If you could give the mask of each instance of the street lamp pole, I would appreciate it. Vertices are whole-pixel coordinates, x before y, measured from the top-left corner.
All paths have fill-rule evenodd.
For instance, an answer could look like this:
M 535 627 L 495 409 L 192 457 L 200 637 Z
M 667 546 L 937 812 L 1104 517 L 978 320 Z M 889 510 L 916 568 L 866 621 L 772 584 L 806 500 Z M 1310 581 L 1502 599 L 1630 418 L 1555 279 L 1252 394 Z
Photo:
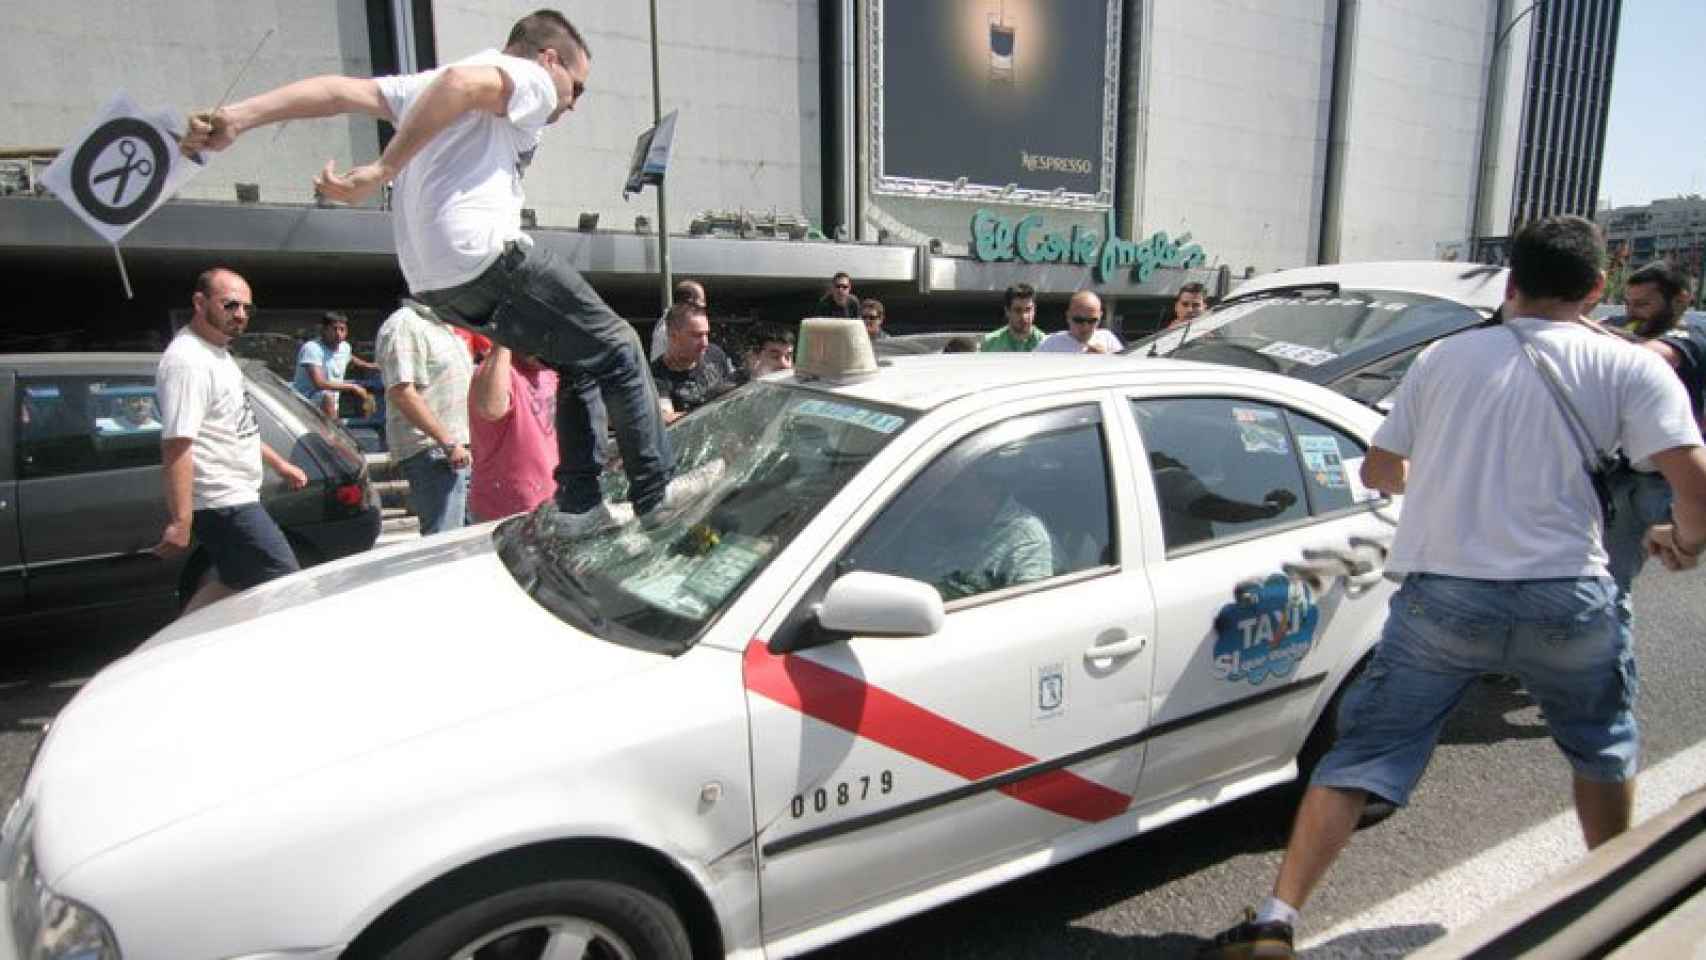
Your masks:
M 656 186 L 659 259 L 662 303 L 665 313 L 672 305 L 672 272 L 669 248 L 669 232 L 664 181 L 660 179 Z M 654 130 L 661 121 L 661 93 L 657 23 L 657 0 L 649 0 L 650 18 L 651 59 L 654 116 Z
M 1485 104 L 1480 133 L 1480 164 L 1471 212 L 1469 256 L 1473 259 L 1477 257 L 1479 241 L 1485 236 L 1488 218 L 1484 216 L 1484 206 L 1488 192 L 1488 183 L 1496 173 L 1497 138 L 1491 131 L 1502 115 L 1504 98 L 1504 84 L 1500 76 L 1504 46 L 1514 28 L 1521 20 L 1549 0 L 1534 0 L 1506 23 L 1496 35 L 1489 58 Z M 1502 18 L 1508 0 L 1499 0 L 1499 12 Z

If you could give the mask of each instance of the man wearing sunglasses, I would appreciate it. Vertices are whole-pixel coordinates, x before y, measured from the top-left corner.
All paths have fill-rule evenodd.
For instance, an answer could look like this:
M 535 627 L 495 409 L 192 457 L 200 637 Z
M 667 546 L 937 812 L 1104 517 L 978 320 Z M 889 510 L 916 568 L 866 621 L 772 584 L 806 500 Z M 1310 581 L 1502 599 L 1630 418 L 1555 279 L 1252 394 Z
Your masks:
M 186 613 L 231 594 L 296 571 L 299 566 L 283 534 L 259 501 L 263 462 L 295 490 L 307 486 L 307 475 L 264 443 L 244 385 L 244 376 L 227 348 L 246 329 L 254 308 L 249 287 L 240 275 L 218 266 L 199 275 L 192 299 L 192 318 L 163 354 L 157 373 L 157 394 L 161 415 L 163 477 L 169 522 L 154 553 L 166 559 L 187 551 L 193 533 L 211 556 L 214 577 L 197 589 L 184 609 Z
M 320 195 L 356 205 L 393 181 L 393 224 L 400 265 L 413 297 L 446 321 L 552 365 L 560 372 L 558 440 L 563 471 L 556 495 L 560 532 L 582 536 L 623 520 L 602 501 L 596 465 L 580 463 L 596 452 L 586 391 L 573 390 L 574 383 L 595 382 L 613 423 L 636 514 L 693 497 L 689 482 L 671 484 L 673 463 L 643 348 L 633 328 L 607 306 L 585 280 L 552 250 L 535 246 L 521 228 L 522 179 L 546 128 L 576 106 L 590 72 L 589 50 L 580 32 L 559 12 L 542 9 L 515 22 L 502 51 L 488 50 L 444 67 L 412 75 L 371 79 L 325 76 L 299 81 L 219 109 L 192 115 L 181 147 L 187 152 L 224 149 L 248 129 L 292 119 L 362 113 L 395 123 L 398 129 L 378 160 L 338 173 L 329 161 L 314 182 Z
M 1090 291 L 1078 291 L 1069 301 L 1066 316 L 1068 326 L 1066 330 L 1048 334 L 1037 347 L 1037 352 L 1088 353 L 1113 355 L 1118 353 L 1122 345 L 1115 335 L 1101 326 L 1103 310 L 1100 298 Z

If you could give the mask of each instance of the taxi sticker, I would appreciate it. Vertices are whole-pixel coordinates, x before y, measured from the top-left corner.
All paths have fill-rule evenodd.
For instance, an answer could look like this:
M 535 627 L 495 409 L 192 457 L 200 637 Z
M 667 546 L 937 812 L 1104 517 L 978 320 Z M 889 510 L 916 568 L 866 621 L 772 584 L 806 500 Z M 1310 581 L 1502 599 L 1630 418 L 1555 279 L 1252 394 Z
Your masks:
M 1272 677 L 1288 677 L 1312 648 L 1320 614 L 1312 591 L 1307 585 L 1275 572 L 1261 581 L 1241 582 L 1234 590 L 1235 601 L 1224 606 L 1215 617 L 1214 673 L 1217 678 L 1232 682 L 1244 681 L 1257 686 Z
M 1232 407 L 1232 415 L 1238 426 L 1244 451 L 1251 453 L 1272 453 L 1286 456 L 1290 451 L 1278 411 L 1256 408 Z
M 898 416 L 825 400 L 812 399 L 803 402 L 796 408 L 799 413 L 850 424 L 882 434 L 891 434 L 904 425 L 904 419 Z
M 1362 456 L 1354 458 L 1345 458 L 1343 462 L 1346 480 L 1353 502 L 1361 502 L 1380 500 L 1382 495 L 1379 491 L 1370 489 L 1363 485 L 1360 476 L 1363 460 Z
M 1259 349 L 1259 353 L 1293 361 L 1308 366 L 1318 366 L 1335 359 L 1339 356 L 1332 352 L 1285 341 L 1276 340 Z
M 1297 441 L 1306 469 L 1313 474 L 1316 482 L 1319 486 L 1331 488 L 1347 488 L 1348 485 L 1337 439 L 1330 435 L 1298 434 Z
M 1033 672 L 1033 690 L 1032 717 L 1034 723 L 1061 717 L 1066 711 L 1067 690 L 1065 665 L 1061 660 L 1036 667 Z

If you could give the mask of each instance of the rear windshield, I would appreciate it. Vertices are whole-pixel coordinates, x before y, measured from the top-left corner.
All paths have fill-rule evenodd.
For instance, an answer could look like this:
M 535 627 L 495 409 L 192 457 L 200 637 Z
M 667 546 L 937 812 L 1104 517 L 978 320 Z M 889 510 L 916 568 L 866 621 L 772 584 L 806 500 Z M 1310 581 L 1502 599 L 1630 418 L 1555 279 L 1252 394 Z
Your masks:
M 1135 345 L 1127 352 L 1230 365 L 1297 376 L 1348 354 L 1371 349 L 1378 356 L 1382 344 L 1396 344 L 1423 326 L 1471 326 L 1481 321 L 1480 315 L 1462 304 L 1418 294 L 1352 291 L 1329 297 L 1274 296 L 1236 302 L 1204 316 L 1187 326 L 1169 329 Z
M 353 438 L 337 423 L 331 419 L 316 405 L 299 394 L 260 361 L 246 360 L 239 362 L 251 386 L 270 405 L 292 421 L 285 428 L 293 430 L 299 427 L 316 435 L 328 445 L 346 470 L 358 471 L 365 463 L 365 456 Z

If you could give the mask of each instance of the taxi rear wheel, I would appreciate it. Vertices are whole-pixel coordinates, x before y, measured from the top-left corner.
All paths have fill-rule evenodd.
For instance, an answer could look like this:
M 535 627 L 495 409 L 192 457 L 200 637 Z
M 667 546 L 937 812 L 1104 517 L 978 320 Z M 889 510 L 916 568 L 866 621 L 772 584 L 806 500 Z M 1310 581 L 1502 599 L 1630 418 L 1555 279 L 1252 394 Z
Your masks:
M 383 956 L 388 960 L 559 960 L 576 957 L 585 960 L 687 960 L 692 956 L 689 936 L 666 893 L 646 882 L 578 879 L 533 883 L 493 894 L 427 923 Z

